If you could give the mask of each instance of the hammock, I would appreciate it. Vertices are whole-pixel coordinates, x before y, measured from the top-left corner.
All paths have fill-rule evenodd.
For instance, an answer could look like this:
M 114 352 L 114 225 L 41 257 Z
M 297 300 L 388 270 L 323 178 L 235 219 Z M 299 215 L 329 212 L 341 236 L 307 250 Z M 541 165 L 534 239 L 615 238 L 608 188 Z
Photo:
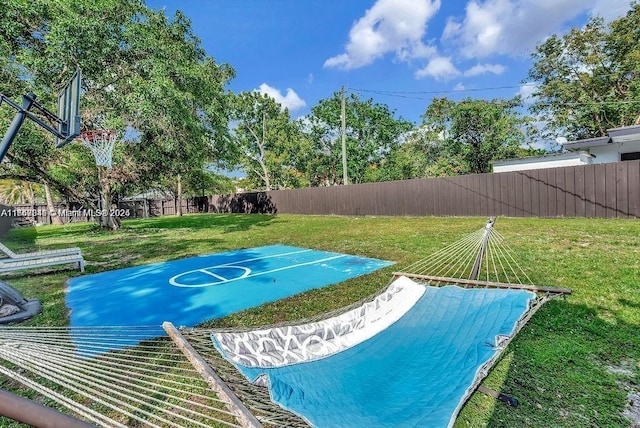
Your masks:
M 503 237 L 495 232 L 493 218 L 486 227 L 455 244 L 410 267 L 412 274 L 398 272 L 386 290 L 369 302 L 323 321 L 243 332 L 211 332 L 215 347 L 251 383 L 268 386 L 273 401 L 297 414 L 312 426 L 451 426 L 461 407 L 497 359 L 506 345 L 538 307 L 552 295 L 568 291 L 518 284 L 529 279 L 505 246 Z M 472 280 L 454 279 L 466 273 Z M 544 296 L 537 300 L 535 292 L 544 292 Z M 443 287 L 431 286 L 434 281 Z
M 418 300 L 391 325 L 368 337 L 351 338 L 357 342 L 341 350 L 342 332 L 346 337 L 358 334 L 350 331 L 351 323 L 344 324 L 337 320 L 328 320 L 317 326 L 311 325 L 232 335 L 220 333 L 214 334 L 215 345 L 250 381 L 268 385 L 275 402 L 301 416 L 313 426 L 327 427 L 427 426 L 431 427 L 446 426 L 453 422 L 458 409 L 468 394 L 478 369 L 501 350 L 500 340 L 487 340 L 512 335 L 515 324 L 527 310 L 534 293 L 522 290 L 466 289 L 454 286 L 424 287 L 401 276 L 391 287 L 417 294 L 419 288 L 423 292 Z M 392 299 L 378 309 L 385 310 L 395 307 Z M 385 323 L 383 318 L 373 319 L 373 324 Z M 365 331 L 369 325 L 366 321 L 359 323 Z
M 8 327 L 0 329 L 0 373 L 30 388 L 77 417 L 99 426 L 336 426 L 450 426 L 463 404 L 478 386 L 513 337 L 542 304 L 571 290 L 534 286 L 512 256 L 512 252 L 490 222 L 487 226 L 404 270 L 412 273 L 396 272 L 390 284 L 378 294 L 345 308 L 302 321 L 255 329 L 216 330 L 195 328 L 178 331 L 166 322 L 168 337 L 158 328 L 108 327 L 60 328 Z

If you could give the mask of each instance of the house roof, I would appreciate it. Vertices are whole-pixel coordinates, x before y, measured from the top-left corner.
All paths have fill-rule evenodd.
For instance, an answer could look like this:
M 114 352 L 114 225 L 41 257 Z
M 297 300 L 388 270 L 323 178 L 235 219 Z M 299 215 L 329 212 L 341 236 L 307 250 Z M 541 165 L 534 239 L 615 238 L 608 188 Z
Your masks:
M 638 134 L 640 135 L 640 125 L 636 125 L 632 126 L 629 126 L 609 129 L 607 132 L 609 136 L 613 137 L 620 136 Z
M 572 151 L 588 148 L 592 147 L 603 146 L 612 142 L 612 138 L 608 136 L 606 137 L 600 137 L 571 141 L 563 144 L 563 148 Z
M 620 142 L 629 141 L 640 140 L 640 126 L 636 125 L 637 126 L 632 126 L 610 129 L 608 130 L 608 134 L 612 139 L 613 142 Z
M 640 125 L 633 125 L 635 126 L 630 126 L 608 129 L 607 132 L 607 136 L 571 141 L 563 144 L 564 148 L 571 151 L 590 148 L 593 147 L 603 146 L 612 143 L 618 143 L 628 141 L 640 141 Z

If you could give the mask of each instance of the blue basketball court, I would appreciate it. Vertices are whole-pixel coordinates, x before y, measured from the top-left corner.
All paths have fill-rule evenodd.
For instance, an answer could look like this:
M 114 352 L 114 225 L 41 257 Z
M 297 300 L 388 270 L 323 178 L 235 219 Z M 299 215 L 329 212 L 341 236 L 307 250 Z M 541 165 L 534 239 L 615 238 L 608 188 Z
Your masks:
M 281 245 L 274 245 L 201 256 L 105 272 L 69 279 L 66 300 L 72 326 L 118 326 L 159 325 L 166 320 L 178 326 L 194 326 L 204 321 L 225 316 L 246 309 L 366 274 L 392 264 L 387 261 Z

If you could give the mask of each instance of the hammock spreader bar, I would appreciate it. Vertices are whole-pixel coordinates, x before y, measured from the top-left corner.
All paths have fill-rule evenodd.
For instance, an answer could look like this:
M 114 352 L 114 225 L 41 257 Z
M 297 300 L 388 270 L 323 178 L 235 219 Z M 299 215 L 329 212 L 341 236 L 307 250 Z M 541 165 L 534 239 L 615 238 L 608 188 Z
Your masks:
M 238 421 L 243 427 L 252 428 L 259 428 L 263 426 L 260 423 L 207 363 L 184 338 L 181 333 L 177 330 L 173 324 L 169 322 L 164 322 L 163 328 L 176 345 L 183 353 L 196 370 L 217 394 L 218 398 L 222 399 L 227 407 L 235 416 Z
M 394 277 L 398 277 L 403 276 L 429 282 L 444 283 L 458 285 L 462 285 L 467 287 L 488 288 L 513 289 L 525 290 L 540 293 L 568 295 L 572 294 L 572 290 L 567 288 L 560 288 L 548 287 L 525 284 L 519 284 L 484 281 L 463 279 L 426 275 L 415 274 L 403 272 L 393 272 Z

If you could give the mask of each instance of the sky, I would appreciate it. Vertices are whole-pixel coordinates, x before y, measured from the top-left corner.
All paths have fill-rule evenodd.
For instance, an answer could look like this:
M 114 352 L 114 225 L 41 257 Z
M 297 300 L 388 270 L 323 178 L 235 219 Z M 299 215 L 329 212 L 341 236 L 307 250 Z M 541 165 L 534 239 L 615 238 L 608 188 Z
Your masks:
M 398 116 L 418 124 L 432 97 L 445 96 L 457 100 L 465 98 L 510 98 L 518 94 L 526 98 L 534 88 L 526 81 L 534 48 L 552 34 L 563 34 L 573 27 L 583 26 L 592 16 L 602 16 L 607 22 L 625 15 L 630 6 L 630 0 L 352 0 L 345 1 L 330 0 L 147 0 L 147 7 L 164 10 L 171 17 L 178 8 L 191 19 L 194 33 L 199 37 L 206 52 L 218 62 L 231 64 L 237 74 L 228 86 L 233 92 L 258 91 L 269 94 L 289 110 L 293 118 L 303 117 L 322 99 L 330 97 L 344 86 L 347 92 L 388 105 Z

